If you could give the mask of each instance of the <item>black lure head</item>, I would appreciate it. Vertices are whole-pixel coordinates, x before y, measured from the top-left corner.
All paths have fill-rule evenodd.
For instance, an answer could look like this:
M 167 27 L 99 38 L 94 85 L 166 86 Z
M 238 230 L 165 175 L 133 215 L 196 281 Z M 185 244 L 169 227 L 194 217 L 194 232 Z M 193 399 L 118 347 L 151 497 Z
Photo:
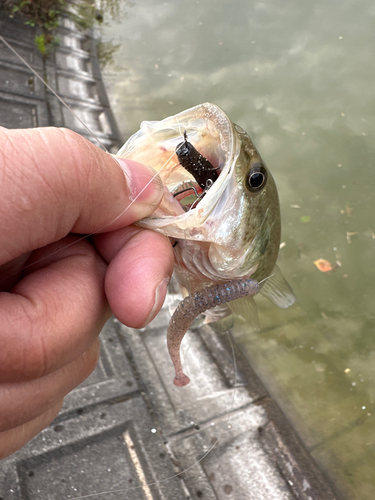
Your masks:
M 185 129 L 184 134 L 184 142 L 181 142 L 176 148 L 176 152 L 180 165 L 184 168 L 191 174 L 192 174 L 201 189 L 206 190 L 215 182 L 219 175 L 216 168 L 202 155 L 194 147 L 187 139 L 187 134 Z
M 193 157 L 197 155 L 197 153 L 199 154 L 192 144 L 187 140 L 187 134 L 185 129 L 184 134 L 184 142 L 181 142 L 176 148 L 176 153 L 180 163 L 187 170 L 191 173 L 193 173 L 181 163 L 181 158 L 184 162 L 188 163 L 190 157 L 190 164 L 191 162 Z

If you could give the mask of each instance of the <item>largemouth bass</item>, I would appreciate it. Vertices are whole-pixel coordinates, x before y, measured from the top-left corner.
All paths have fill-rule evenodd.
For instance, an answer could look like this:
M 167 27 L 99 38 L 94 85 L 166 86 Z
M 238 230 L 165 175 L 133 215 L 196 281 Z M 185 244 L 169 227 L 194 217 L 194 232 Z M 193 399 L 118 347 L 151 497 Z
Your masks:
M 175 385 L 185 385 L 190 381 L 182 371 L 179 356 L 179 346 L 190 319 L 203 310 L 219 306 L 222 315 L 230 310 L 245 321 L 257 322 L 256 306 L 252 296 L 259 291 L 279 307 L 286 308 L 295 302 L 295 296 L 276 265 L 281 233 L 279 199 L 274 179 L 248 135 L 242 128 L 231 122 L 227 115 L 215 104 L 205 103 L 158 122 L 143 122 L 138 132 L 132 136 L 120 150 L 117 155 L 151 165 L 159 174 L 165 187 L 165 193 L 161 203 L 151 217 L 142 220 L 139 224 L 168 236 L 174 244 L 175 262 L 174 273 L 184 296 L 193 297 L 188 306 L 182 304 L 182 316 L 173 317 L 168 331 L 168 347 L 176 372 Z M 248 289 L 244 298 L 237 286 L 240 282 Z M 218 289 L 228 291 L 219 297 Z M 228 290 L 232 286 L 237 287 L 237 292 Z M 189 317 L 184 313 L 190 308 Z M 211 300 L 212 293 L 216 298 Z

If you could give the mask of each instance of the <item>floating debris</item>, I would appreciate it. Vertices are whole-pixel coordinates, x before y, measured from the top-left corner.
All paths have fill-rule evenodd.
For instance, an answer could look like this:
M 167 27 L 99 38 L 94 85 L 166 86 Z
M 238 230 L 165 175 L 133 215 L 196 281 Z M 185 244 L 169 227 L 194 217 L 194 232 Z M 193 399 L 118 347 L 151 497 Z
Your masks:
M 328 272 L 332 270 L 333 268 L 330 262 L 324 259 L 321 258 L 315 261 L 314 260 L 314 265 L 322 272 Z
M 370 238 L 375 239 L 375 234 L 373 230 L 371 229 L 368 230 L 363 232 L 363 235 Z
M 351 369 L 350 368 L 346 368 L 344 371 L 346 374 L 351 372 Z
M 341 209 L 340 212 L 342 214 L 344 214 L 346 212 L 349 218 L 351 216 L 353 209 L 354 208 L 350 207 L 347 203 L 345 206 L 345 210 Z
M 358 232 L 346 232 L 346 237 L 348 244 L 351 244 L 351 237 L 358 234 Z

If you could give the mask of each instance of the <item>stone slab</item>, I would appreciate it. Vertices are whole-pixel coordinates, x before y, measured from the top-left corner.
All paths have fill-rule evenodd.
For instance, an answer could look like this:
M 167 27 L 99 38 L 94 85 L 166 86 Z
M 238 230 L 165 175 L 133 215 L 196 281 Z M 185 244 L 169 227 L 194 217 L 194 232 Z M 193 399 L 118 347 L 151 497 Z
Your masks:
M 121 400 L 127 399 L 139 392 L 138 385 L 134 377 L 133 372 L 124 352 L 117 335 L 113 321 L 108 321 L 102 331 L 100 337 L 101 353 L 99 362 L 95 370 L 87 380 L 66 396 L 60 415 L 74 411 L 86 411 L 87 408 L 106 402 L 115 402 Z
M 9 128 L 28 128 L 40 126 L 48 126 L 48 111 L 45 101 L 19 96 L 10 95 L 6 93 L 0 92 L 0 125 Z
M 55 500 L 85 498 L 99 499 L 156 500 L 187 500 L 180 483 L 167 456 L 162 437 L 158 434 L 141 398 L 137 397 L 127 401 L 109 405 L 101 405 L 79 415 L 71 415 L 67 418 L 60 417 L 21 450 L 1 462 L 0 495 L 4 500 Z
M 188 489 L 195 492 L 194 498 L 202 498 L 212 500 L 271 500 L 293 500 L 295 497 L 284 480 L 280 475 L 272 459 L 263 448 L 259 438 L 259 430 L 267 424 L 268 418 L 264 409 L 260 406 L 253 405 L 236 412 L 219 418 L 203 426 L 199 430 L 188 433 L 171 442 L 171 449 L 183 472 L 183 479 Z M 200 454 L 196 452 L 202 450 Z

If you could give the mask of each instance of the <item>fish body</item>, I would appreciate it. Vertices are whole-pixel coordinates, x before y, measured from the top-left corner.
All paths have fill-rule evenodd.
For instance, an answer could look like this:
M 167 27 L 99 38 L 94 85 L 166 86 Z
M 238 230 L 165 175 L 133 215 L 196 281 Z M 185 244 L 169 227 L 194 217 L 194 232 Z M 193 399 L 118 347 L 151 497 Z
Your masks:
M 274 179 L 248 135 L 242 128 L 232 122 L 219 106 L 209 103 L 204 103 L 158 122 L 143 122 L 138 132 L 132 136 L 120 150 L 117 155 L 151 165 L 159 174 L 165 187 L 165 193 L 161 203 L 152 216 L 142 220 L 139 225 L 159 232 L 174 240 L 175 264 L 174 274 L 185 296 L 208 286 L 237 278 L 253 278 L 259 282 L 270 276 L 263 284 L 260 291 L 280 307 L 287 307 L 295 301 L 293 291 L 282 276 L 276 264 L 280 241 L 281 226 L 278 194 Z M 203 191 L 194 176 L 181 165 L 176 149 L 183 146 L 182 138 L 186 130 L 186 140 L 213 166 L 216 176 L 213 184 L 201 199 L 189 205 L 184 205 L 184 198 L 189 197 L 188 186 Z M 256 307 L 251 296 L 231 302 L 228 307 L 245 320 L 257 321 Z

